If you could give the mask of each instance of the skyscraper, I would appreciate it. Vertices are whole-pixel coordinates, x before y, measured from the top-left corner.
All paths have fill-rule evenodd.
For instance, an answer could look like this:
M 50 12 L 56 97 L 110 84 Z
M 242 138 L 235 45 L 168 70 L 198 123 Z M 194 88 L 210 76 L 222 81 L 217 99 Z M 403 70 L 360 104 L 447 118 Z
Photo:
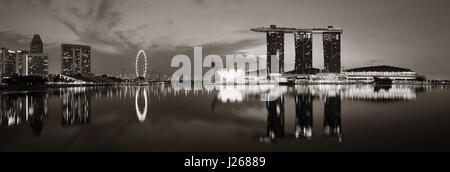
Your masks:
M 295 34 L 295 58 L 295 72 L 303 74 L 308 73 L 308 70 L 313 68 L 313 46 L 312 33 L 298 32 L 296 33 Z
M 4 48 L 1 48 L 0 51 L 0 76 L 3 76 L 3 72 L 5 67 L 4 66 L 4 58 L 5 60 L 8 53 L 8 49 Z
M 16 68 L 16 58 L 17 52 L 13 51 L 9 51 L 5 58 L 3 59 L 4 61 L 4 67 L 3 76 L 11 76 L 15 74 Z
M 32 39 L 30 46 L 30 53 L 33 54 L 42 54 L 43 52 L 43 43 L 41 38 L 39 34 L 35 34 Z
M 24 71 L 25 75 L 47 75 L 48 73 L 48 56 L 44 54 L 43 47 L 43 43 L 41 37 L 37 34 L 35 34 L 31 42 L 30 47 L 30 54 L 27 56 L 25 64 L 26 65 L 26 70 Z
M 9 50 L 6 48 L 2 48 L 0 51 L 1 51 L 0 58 L 0 62 L 1 76 L 4 77 L 8 77 L 14 75 L 16 72 L 16 58 L 17 52 Z
M 62 74 L 65 75 L 72 75 L 77 74 L 90 73 L 91 71 L 91 47 L 89 46 L 84 45 L 62 44 L 61 48 L 62 56 Z
M 268 74 L 273 73 L 283 73 L 284 71 L 284 32 L 280 31 L 270 31 L 268 32 L 267 33 L 267 64 Z M 272 29 L 276 29 L 276 25 L 271 25 L 270 28 Z M 271 57 L 278 57 L 278 59 L 274 59 Z M 272 67 L 276 67 L 278 69 L 272 69 Z M 274 62 L 278 62 L 278 64 L 273 64 Z
M 26 67 L 28 67 L 27 60 L 27 59 L 29 52 L 27 51 L 17 51 L 16 53 L 16 57 L 15 61 L 16 65 L 16 71 L 15 73 L 20 75 L 24 75 L 26 74 L 25 71 L 27 71 Z
M 323 33 L 323 37 L 324 57 L 325 72 L 336 73 L 340 73 L 341 71 L 341 33 L 336 33 L 327 32 Z M 333 27 L 329 26 L 330 30 Z

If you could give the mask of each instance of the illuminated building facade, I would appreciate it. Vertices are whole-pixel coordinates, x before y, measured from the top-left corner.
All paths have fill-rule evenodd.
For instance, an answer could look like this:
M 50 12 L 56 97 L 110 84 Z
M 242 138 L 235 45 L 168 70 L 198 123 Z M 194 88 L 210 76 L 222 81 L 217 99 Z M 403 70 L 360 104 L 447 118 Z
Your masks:
M 91 47 L 89 46 L 84 45 L 62 44 L 61 48 L 62 56 L 62 74 L 65 75 L 72 76 L 70 75 L 80 74 L 84 74 L 91 73 Z
M 334 28 L 332 25 L 327 28 L 300 29 L 294 28 L 280 28 L 275 25 L 272 25 L 268 28 L 255 28 L 250 30 L 257 32 L 264 32 L 267 36 L 267 51 L 268 59 L 267 68 L 270 73 L 274 73 L 272 69 L 273 60 L 271 60 L 271 55 L 279 55 L 280 63 L 280 73 L 284 73 L 284 34 L 289 33 L 294 34 L 296 51 L 295 68 L 294 72 L 298 74 L 307 74 L 314 73 L 313 64 L 313 34 L 323 34 L 324 58 L 325 68 L 323 71 L 327 73 L 341 73 L 341 37 L 343 30 L 339 28 Z
M 410 69 L 396 67 L 390 66 L 373 66 L 369 67 L 366 67 L 344 70 L 343 73 L 347 78 L 349 80 L 363 81 L 368 82 L 372 82 L 374 79 L 374 77 L 384 78 L 388 78 L 395 81 L 415 81 L 418 76 L 418 74 Z
M 284 32 L 274 31 L 271 31 L 267 32 L 267 68 L 269 73 L 283 73 L 284 71 Z M 271 28 L 276 28 L 276 26 L 272 25 Z M 275 57 L 276 59 L 273 58 Z
M 3 76 L 4 76 L 5 72 L 6 64 L 6 60 L 9 56 L 9 50 L 5 48 L 1 48 L 0 51 L 0 75 Z
M 25 70 L 28 52 L 26 51 L 12 51 L 5 48 L 0 49 L 0 60 L 1 76 L 5 77 L 9 77 L 17 74 L 18 75 L 25 75 Z
M 48 73 L 48 56 L 44 54 L 30 54 L 27 56 L 28 66 L 27 68 L 26 66 L 26 75 L 47 75 Z
M 326 32 L 324 33 L 323 34 L 323 38 L 324 58 L 324 64 L 325 68 L 324 71 L 328 73 L 340 73 L 341 71 L 341 34 L 339 33 L 330 33 Z
M 312 34 L 310 33 L 302 32 L 298 32 L 294 34 L 295 38 L 295 69 L 296 73 L 306 73 L 313 68 L 313 45 Z

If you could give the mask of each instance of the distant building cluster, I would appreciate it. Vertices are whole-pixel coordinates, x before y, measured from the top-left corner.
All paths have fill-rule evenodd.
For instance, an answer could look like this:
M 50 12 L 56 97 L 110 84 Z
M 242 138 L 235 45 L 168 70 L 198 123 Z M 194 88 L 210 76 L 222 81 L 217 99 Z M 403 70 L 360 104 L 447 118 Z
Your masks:
M 0 48 L 0 77 L 10 77 L 16 75 L 23 76 L 27 76 L 31 75 L 36 76 L 45 76 L 49 74 L 49 57 L 44 51 L 44 44 L 39 34 L 35 34 L 31 41 L 29 50 L 11 50 L 7 48 Z M 78 74 L 87 74 L 91 73 L 91 47 L 86 45 L 61 44 L 61 49 L 62 67 L 61 72 L 63 75 L 72 76 Z
M 302 29 L 278 27 L 274 24 L 268 27 L 250 29 L 253 31 L 266 33 L 267 43 L 267 65 L 266 69 L 268 74 L 277 73 L 281 74 L 289 79 L 306 80 L 313 80 L 319 83 L 330 82 L 337 83 L 345 81 L 348 82 L 373 82 L 375 78 L 389 79 L 395 81 L 425 81 L 426 78 L 409 69 L 390 66 L 376 66 L 366 67 L 344 70 L 341 69 L 341 37 L 343 33 L 343 29 L 332 27 L 324 28 Z M 293 71 L 285 71 L 284 66 L 285 62 L 284 57 L 284 34 L 294 34 L 295 44 L 295 65 Z M 313 34 L 321 34 L 323 38 L 324 69 L 319 69 L 313 68 Z M 274 62 L 278 62 L 278 68 L 274 70 Z
M 1 48 L 0 53 L 0 75 L 3 77 L 9 77 L 15 75 L 48 75 L 48 55 L 44 54 L 43 47 L 43 43 L 39 35 L 34 35 L 32 40 L 30 44 L 30 50 L 22 50 L 16 51 L 10 50 L 6 48 Z

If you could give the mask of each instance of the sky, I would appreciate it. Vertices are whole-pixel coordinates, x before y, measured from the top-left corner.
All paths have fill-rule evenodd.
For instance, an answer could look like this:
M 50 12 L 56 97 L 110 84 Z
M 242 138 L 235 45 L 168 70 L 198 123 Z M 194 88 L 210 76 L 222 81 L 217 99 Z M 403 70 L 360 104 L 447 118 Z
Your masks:
M 445 0 L 269 0 L 76 0 L 0 0 L 0 46 L 15 50 L 27 50 L 33 34 L 40 34 L 45 45 L 44 50 L 49 56 L 50 73 L 61 73 L 61 44 L 66 43 L 92 45 L 92 72 L 98 74 L 122 74 L 124 69 L 127 74 L 134 73 L 137 52 L 141 49 L 146 51 L 149 63 L 149 71 L 171 75 L 177 69 L 169 66 L 174 55 L 185 54 L 193 58 L 193 47 L 203 47 L 203 55 L 216 54 L 223 56 L 233 54 L 266 55 L 266 39 L 264 34 L 251 32 L 251 28 L 266 27 L 272 24 L 282 27 L 309 28 L 326 27 L 330 25 L 344 29 L 342 44 L 342 65 L 344 69 L 376 65 L 390 65 L 409 68 L 432 79 L 450 79 L 450 28 L 449 11 L 450 1 Z M 293 69 L 294 61 L 294 41 L 292 35 L 286 35 L 285 51 L 286 57 L 286 69 Z M 314 39 L 314 67 L 323 68 L 323 57 L 321 37 L 317 35 Z

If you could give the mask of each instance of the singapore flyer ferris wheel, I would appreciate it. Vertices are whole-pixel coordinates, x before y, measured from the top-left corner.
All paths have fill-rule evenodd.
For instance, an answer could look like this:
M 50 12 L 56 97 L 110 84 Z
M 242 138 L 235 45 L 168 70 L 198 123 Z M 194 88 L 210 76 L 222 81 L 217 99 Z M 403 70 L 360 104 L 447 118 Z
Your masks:
M 148 63 L 147 59 L 148 61 L 146 54 L 144 50 L 140 50 L 137 55 L 136 57 L 136 61 L 135 66 L 136 77 L 140 78 L 143 77 L 141 78 L 146 78 L 148 69 Z M 143 74 L 140 74 L 139 69 L 139 59 L 141 55 L 142 54 L 144 58 L 144 69 L 142 73 Z

